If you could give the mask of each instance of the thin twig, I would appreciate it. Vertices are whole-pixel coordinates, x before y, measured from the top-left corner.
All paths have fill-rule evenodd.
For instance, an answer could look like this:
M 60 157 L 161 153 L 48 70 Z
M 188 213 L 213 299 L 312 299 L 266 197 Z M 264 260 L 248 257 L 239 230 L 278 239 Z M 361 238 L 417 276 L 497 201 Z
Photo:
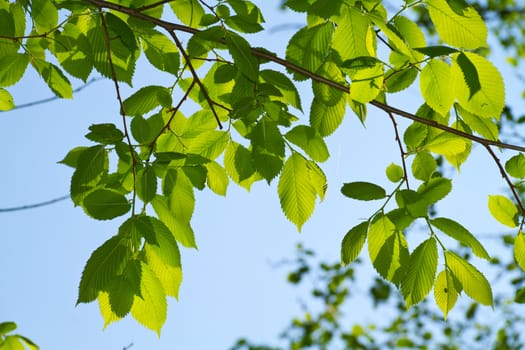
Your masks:
M 148 5 L 136 8 L 135 10 L 141 12 L 151 9 L 156 7 L 161 6 L 174 1 L 175 0 L 162 0 Z
M 510 179 L 501 162 L 489 145 L 484 145 L 487 150 L 491 156 L 494 160 L 503 178 L 504 178 L 512 192 L 515 199 L 519 207 L 522 216 L 525 216 L 525 208 L 520 198 L 520 197 L 516 191 L 515 187 Z
M 49 200 L 42 202 L 33 204 L 18 206 L 16 207 L 0 208 L 0 212 L 11 212 L 32 209 L 49 205 L 62 201 L 69 198 L 69 195 L 65 195 L 60 197 Z
M 53 96 L 53 97 L 46 98 L 44 99 L 26 103 L 17 105 L 9 111 L 13 111 L 13 110 L 31 107 L 42 104 L 54 101 L 55 100 L 60 99 L 61 98 L 57 96 Z M 75 93 L 79 92 L 94 82 L 95 82 L 102 79 L 101 77 L 96 77 L 98 78 L 93 78 L 88 81 L 84 84 L 73 90 L 72 92 Z
M 115 87 L 117 97 L 120 107 L 121 112 L 124 131 L 125 136 L 127 140 L 132 160 L 133 184 L 132 214 L 136 213 L 135 212 L 136 192 L 136 181 L 137 173 L 136 168 L 137 162 L 128 129 L 126 119 L 126 113 L 122 98 L 120 93 L 120 89 L 115 68 L 112 60 L 110 38 L 109 33 L 105 19 L 104 14 L 100 13 L 101 22 L 105 33 L 105 40 L 108 62 L 109 63 L 112 77 Z
M 188 54 L 185 50 L 178 38 L 173 31 L 169 31 L 171 36 L 175 42 L 179 50 L 182 54 L 185 60 L 188 67 L 189 68 L 194 79 L 199 86 L 201 91 L 209 105 L 212 112 L 220 129 L 224 128 L 223 127 L 219 117 L 214 107 L 214 103 L 208 94 L 207 89 L 202 82 L 199 77 L 191 62 L 191 60 Z
M 394 128 L 395 134 L 395 138 L 399 148 L 401 157 L 403 170 L 404 174 L 403 176 L 404 180 L 406 183 L 407 189 L 410 189 L 408 179 L 408 175 L 405 158 L 406 157 L 406 153 L 403 148 L 396 120 L 393 114 L 389 112 L 387 112 L 392 122 Z

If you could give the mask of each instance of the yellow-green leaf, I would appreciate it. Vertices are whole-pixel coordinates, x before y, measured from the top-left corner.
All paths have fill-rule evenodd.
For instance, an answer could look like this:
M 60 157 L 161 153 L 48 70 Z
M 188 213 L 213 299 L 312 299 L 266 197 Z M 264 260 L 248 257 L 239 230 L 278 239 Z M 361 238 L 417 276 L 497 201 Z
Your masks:
M 521 231 L 519 231 L 515 239 L 514 244 L 514 256 L 516 260 L 516 261 L 521 268 L 521 269 L 525 271 L 525 233 Z
M 505 225 L 513 228 L 517 226 L 517 221 L 518 211 L 515 204 L 511 200 L 506 197 L 502 195 L 489 195 L 488 204 L 489 210 L 493 217 L 501 223 Z
M 480 304 L 493 306 L 493 299 L 491 287 L 489 283 L 482 273 L 467 261 L 451 251 L 445 251 L 446 266 L 450 269 L 454 276 L 460 283 L 465 293 Z
M 7 90 L 0 88 L 0 111 L 6 111 L 11 109 L 15 107 L 15 105 L 13 101 L 13 97 L 11 95 Z
M 453 275 L 449 270 L 445 269 L 439 273 L 436 279 L 434 287 L 434 295 L 436 303 L 443 313 L 445 320 L 447 317 L 448 313 L 454 306 L 458 298 L 459 293 L 456 287 Z
M 452 106 L 455 99 L 453 86 L 451 86 L 451 70 L 449 65 L 439 59 L 431 59 L 422 70 L 420 76 L 420 89 L 425 102 L 435 111 L 442 115 L 446 115 Z
M 349 230 L 343 239 L 341 247 L 341 259 L 343 264 L 348 264 L 354 261 L 358 256 L 361 251 L 366 239 L 369 224 L 368 220 L 355 226 Z
M 297 153 L 293 153 L 284 164 L 278 185 L 278 191 L 281 207 L 286 217 L 297 226 L 299 232 L 303 225 L 311 215 L 314 209 L 316 198 L 316 190 L 312 184 L 309 172 L 308 162 L 304 157 Z
M 425 298 L 432 288 L 433 285 L 437 267 L 437 261 L 438 257 L 436 240 L 432 237 L 422 243 L 412 252 L 406 273 L 406 274 L 401 283 L 401 291 L 404 297 L 407 307 L 418 303 Z

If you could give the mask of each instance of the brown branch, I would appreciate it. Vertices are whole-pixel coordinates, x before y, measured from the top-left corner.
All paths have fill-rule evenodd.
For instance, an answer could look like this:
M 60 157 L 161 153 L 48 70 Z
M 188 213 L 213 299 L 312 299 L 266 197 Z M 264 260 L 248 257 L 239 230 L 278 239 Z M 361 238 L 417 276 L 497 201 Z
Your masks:
M 396 120 L 393 114 L 389 112 L 387 112 L 392 122 L 395 132 L 395 138 L 399 148 L 401 156 L 403 170 L 404 174 L 403 177 L 408 189 L 410 189 L 408 179 L 408 175 L 405 158 L 406 157 L 406 153 L 403 148 Z
M 522 216 L 525 216 L 525 208 L 517 192 L 516 191 L 515 187 L 510 179 L 501 162 L 489 145 L 484 145 L 487 150 L 491 156 L 494 160 L 503 178 L 504 178 L 512 192 L 513 195 L 519 207 Z
M 136 182 L 137 172 L 136 170 L 137 162 L 128 129 L 126 119 L 126 113 L 121 94 L 117 76 L 115 68 L 112 60 L 110 38 L 109 33 L 105 19 L 104 14 L 100 13 L 101 22 L 104 30 L 105 36 L 105 42 L 107 54 L 108 62 L 110 66 L 111 73 L 112 79 L 114 83 L 117 97 L 120 107 L 122 118 L 124 132 L 129 148 L 132 160 L 133 184 L 132 214 L 134 215 L 135 211 L 136 193 Z
M 144 6 L 136 8 L 135 10 L 141 12 L 154 8 L 158 6 L 161 6 L 174 1 L 175 0 L 163 0 Z

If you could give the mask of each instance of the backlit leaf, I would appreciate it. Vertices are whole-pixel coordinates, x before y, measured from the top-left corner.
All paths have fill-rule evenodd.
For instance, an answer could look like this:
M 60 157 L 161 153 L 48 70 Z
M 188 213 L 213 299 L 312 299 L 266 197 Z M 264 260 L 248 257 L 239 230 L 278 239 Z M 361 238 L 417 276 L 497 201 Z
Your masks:
M 446 251 L 445 253 L 446 265 L 451 271 L 454 276 L 460 283 L 465 293 L 480 304 L 493 306 L 493 300 L 492 291 L 489 283 L 482 273 L 478 271 L 475 267 L 452 251 Z
M 14 103 L 13 98 L 10 93 L 6 90 L 2 88 L 0 88 L 0 111 L 7 111 L 15 107 Z
M 422 70 L 420 76 L 420 87 L 423 97 L 428 105 L 437 112 L 444 115 L 449 111 L 452 106 L 455 99 L 454 90 L 450 85 L 451 75 L 450 66 L 444 62 L 438 59 L 428 61 Z
M 328 150 L 326 144 L 324 140 L 316 130 L 308 126 L 304 125 L 297 125 L 292 129 L 285 135 L 286 139 L 298 146 L 311 158 L 316 161 L 322 162 L 327 160 L 329 156 Z
M 0 86 L 6 87 L 14 84 L 18 82 L 22 77 L 26 69 L 29 62 L 30 56 L 27 54 L 17 53 L 15 54 L 7 55 L 0 57 Z
M 311 215 L 315 205 L 316 195 L 316 191 L 311 183 L 307 160 L 297 153 L 293 153 L 284 164 L 278 185 L 278 191 L 281 207 L 286 217 L 298 227 L 299 231 Z
M 525 177 L 525 156 L 521 153 L 518 154 L 510 158 L 505 164 L 505 169 L 508 173 L 510 175 L 516 178 L 517 178 L 521 179 Z
M 317 98 L 315 96 L 311 104 L 310 117 L 310 123 L 311 127 L 318 131 L 321 136 L 325 137 L 333 133 L 339 126 L 343 120 L 346 110 L 346 102 L 343 98 L 333 105 L 326 105 Z
M 258 62 L 255 56 L 252 55 L 251 50 L 251 46 L 245 39 L 238 35 L 232 32 L 228 32 L 225 38 L 225 41 L 236 66 L 247 78 L 254 82 L 258 80 L 259 66 Z
M 160 338 L 160 332 L 167 316 L 167 307 L 166 294 L 161 283 L 156 275 L 146 264 L 141 264 L 141 284 L 140 286 L 142 297 L 135 296 L 132 308 L 131 309 L 131 313 L 136 320 L 145 327 L 155 331 L 156 331 Z
M 461 14 L 451 8 L 450 4 L 445 0 L 426 0 L 431 20 L 434 24 L 438 33 L 442 40 L 454 46 L 467 49 L 475 49 L 487 46 L 487 28 L 484 21 L 474 8 L 465 4 L 461 9 Z
M 32 60 L 33 65 L 40 76 L 46 83 L 56 96 L 63 98 L 72 98 L 73 96 L 72 88 L 71 84 L 67 78 L 63 73 L 60 68 L 48 62 L 41 60 Z
M 180 21 L 186 25 L 193 27 L 198 27 L 205 12 L 202 6 L 198 0 L 178 0 L 175 2 L 169 2 L 170 6 L 174 13 Z
M 368 56 L 372 54 L 368 50 L 366 42 L 367 32 L 371 23 L 367 16 L 363 16 L 357 7 L 343 6 L 341 9 L 341 15 L 338 21 L 338 24 L 334 33 L 332 48 L 337 51 L 343 61 L 352 58 L 362 56 Z
M 431 237 L 419 245 L 411 254 L 406 274 L 401 283 L 401 291 L 404 297 L 407 307 L 418 303 L 425 298 L 432 288 L 436 272 L 438 256 L 436 240 L 432 237 Z
M 403 179 L 404 173 L 403 168 L 396 164 L 392 163 L 387 167 L 386 172 L 387 178 L 391 181 L 395 183 L 400 181 Z
M 457 300 L 459 293 L 456 287 L 453 275 L 449 270 L 445 269 L 439 273 L 436 279 L 434 287 L 434 295 L 436 303 L 443 313 L 445 320 L 447 317 L 448 313 L 454 306 Z
M 521 231 L 519 231 L 515 239 L 514 244 L 514 256 L 516 260 L 516 261 L 521 268 L 521 269 L 525 271 L 525 234 Z
M 124 110 L 127 116 L 141 116 L 154 109 L 160 106 L 166 107 L 170 107 L 172 101 L 170 92 L 167 88 L 160 86 L 152 86 L 154 85 L 144 87 L 135 92 L 124 101 Z
M 488 206 L 489 210 L 493 217 L 501 223 L 505 225 L 513 228 L 517 226 L 517 221 L 518 211 L 515 204 L 511 200 L 504 196 L 500 195 L 489 195 L 488 200 Z
M 155 197 L 157 190 L 157 177 L 154 170 L 152 166 L 148 166 L 141 170 L 137 173 L 136 190 L 137 194 L 141 200 L 146 203 L 151 201 Z
M 51 0 L 34 0 L 31 2 L 32 8 L 31 14 L 36 28 L 39 33 L 44 33 L 49 32 L 57 27 L 58 21 L 58 11 L 54 4 Z
M 428 181 L 432 175 L 436 171 L 437 165 L 436 161 L 430 153 L 426 152 L 418 152 L 415 157 L 412 163 L 411 169 L 413 174 L 415 178 L 424 181 Z
M 355 226 L 349 230 L 343 239 L 341 249 L 341 259 L 343 264 L 349 264 L 355 260 L 358 256 L 361 251 L 366 239 L 368 230 L 369 222 L 365 221 Z
M 420 185 L 417 192 L 418 192 L 421 198 L 429 204 L 434 204 L 448 195 L 452 188 L 452 183 L 450 179 L 439 177 L 435 177 Z

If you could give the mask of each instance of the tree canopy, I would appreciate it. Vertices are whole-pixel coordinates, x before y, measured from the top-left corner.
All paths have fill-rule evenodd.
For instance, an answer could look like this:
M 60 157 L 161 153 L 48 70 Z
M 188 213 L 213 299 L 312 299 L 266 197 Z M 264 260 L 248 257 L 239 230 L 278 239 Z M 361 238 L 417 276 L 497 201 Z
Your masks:
M 452 191 L 454 179 L 440 171 L 445 163 L 459 170 L 470 155 L 474 143 L 484 147 L 508 187 L 508 193 L 488 193 L 488 207 L 495 220 L 514 230 L 513 247 L 517 265 L 525 270 L 524 206 L 522 196 L 525 173 L 525 146 L 500 138 L 502 119 L 513 117 L 505 103 L 505 84 L 499 70 L 488 58 L 491 2 L 488 7 L 472 6 L 461 0 L 416 0 L 393 5 L 376 0 L 287 0 L 282 7 L 305 14 L 305 23 L 289 40 L 283 57 L 271 51 L 271 47 L 253 47 L 248 34 L 264 31 L 264 15 L 254 2 L 239 0 L 209 2 L 197 0 L 156 1 L 152 0 L 14 1 L 0 0 L 0 111 L 16 108 L 16 97 L 8 91 L 32 68 L 58 98 L 73 98 L 72 80 L 86 81 L 96 73 L 113 82 L 120 115 L 88 129 L 86 145 L 68 151 L 61 163 L 72 168 L 70 198 L 89 216 L 98 220 L 124 220 L 116 233 L 90 255 L 80 279 L 77 303 L 98 302 L 105 326 L 130 315 L 143 325 L 159 334 L 167 316 L 167 297 L 177 298 L 182 279 L 181 248 L 198 248 L 191 222 L 196 203 L 195 192 L 206 189 L 225 197 L 230 181 L 248 190 L 256 182 L 276 183 L 282 213 L 300 230 L 325 196 L 329 184 L 322 165 L 332 154 L 325 140 L 337 130 L 345 117 L 357 117 L 364 125 L 371 105 L 384 113 L 396 136 L 399 154 L 385 170 L 389 183 L 379 184 L 366 180 L 343 183 L 339 192 L 351 200 L 376 201 L 377 209 L 342 236 L 341 261 L 345 266 L 355 261 L 364 249 L 378 274 L 398 289 L 407 308 L 424 301 L 433 289 L 433 297 L 445 319 L 462 292 L 481 305 L 495 306 L 491 285 L 479 268 L 447 242 L 456 240 L 475 256 L 491 262 L 492 253 L 461 222 L 461 217 L 438 217 L 434 206 Z M 128 97 L 122 93 L 121 85 L 132 86 L 138 60 L 142 55 L 153 68 L 171 77 L 171 84 L 135 87 Z M 425 103 L 416 110 L 406 110 L 396 104 L 396 94 L 415 84 Z M 513 48 L 512 64 L 518 65 L 525 45 L 510 35 L 512 28 L 499 27 L 503 45 Z M 423 225 L 427 234 L 409 248 L 405 233 L 415 225 Z M 310 80 L 314 100 L 305 106 L 296 85 Z M 412 120 L 407 129 L 399 129 L 396 117 Z M 507 160 L 502 162 L 496 152 L 506 149 Z M 193 112 L 183 112 L 183 107 L 193 102 Z M 13 331 L 13 323 L 4 323 L 5 332 Z M 523 301 L 524 289 L 519 289 L 517 300 Z

